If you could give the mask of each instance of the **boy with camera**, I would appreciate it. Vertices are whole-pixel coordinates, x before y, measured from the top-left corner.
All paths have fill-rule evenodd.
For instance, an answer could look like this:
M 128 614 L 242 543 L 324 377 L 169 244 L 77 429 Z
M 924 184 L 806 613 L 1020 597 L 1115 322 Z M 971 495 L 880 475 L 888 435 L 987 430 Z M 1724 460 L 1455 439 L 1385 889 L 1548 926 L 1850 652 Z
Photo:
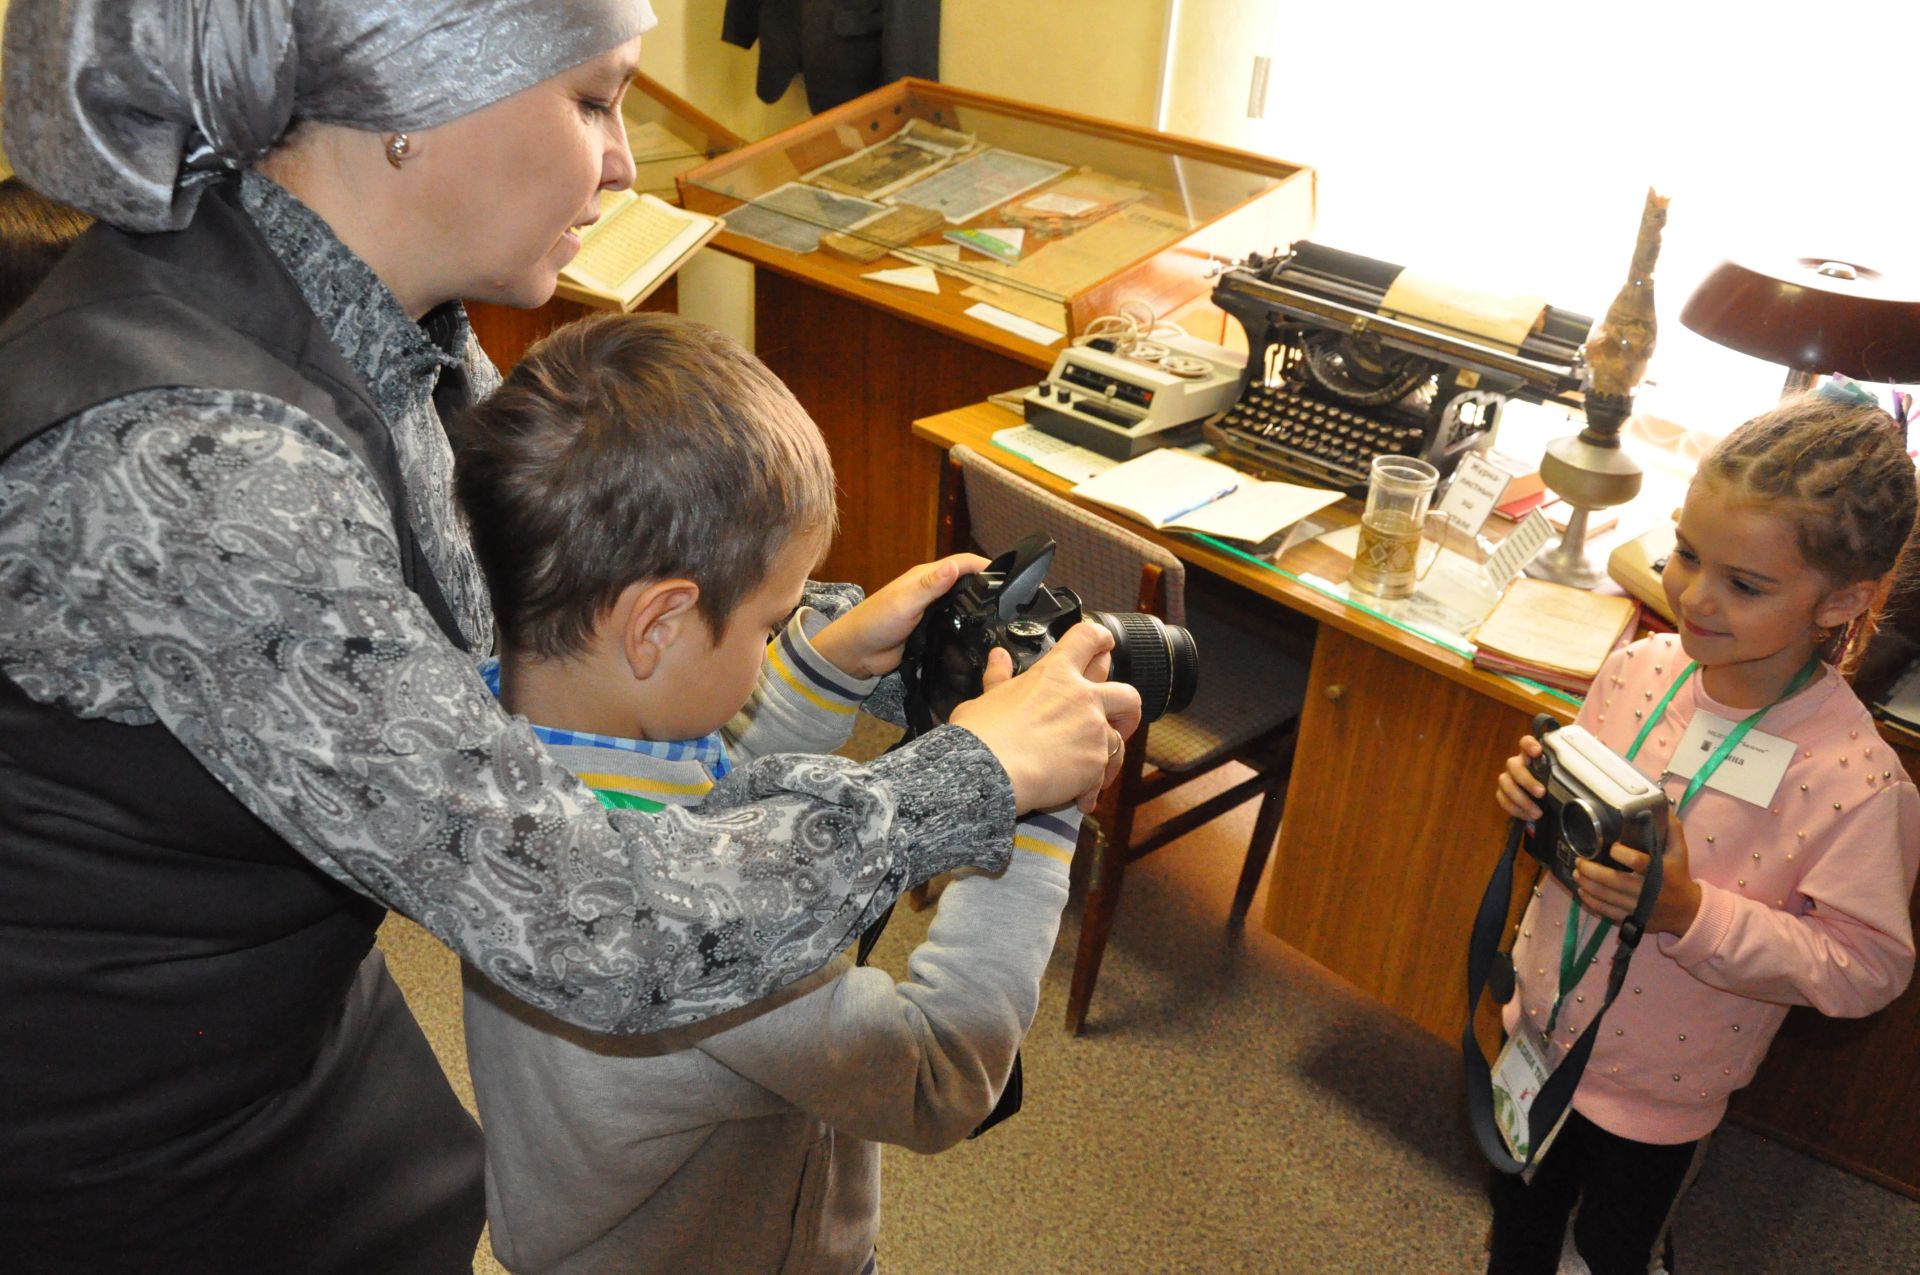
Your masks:
M 808 584 L 834 527 L 833 478 L 823 439 L 792 395 L 752 355 L 720 334 L 666 314 L 601 315 L 553 333 L 456 430 L 457 481 L 502 630 L 497 693 L 611 810 L 744 804 L 778 767 L 811 766 L 822 785 L 853 763 L 819 754 L 839 745 L 927 605 L 983 560 L 962 555 L 909 574 L 849 610 L 847 592 Z M 1006 870 L 954 879 L 903 983 L 845 958 L 734 1013 L 644 1038 L 597 1037 L 544 1016 L 469 969 L 465 999 L 468 1059 L 486 1138 L 488 1212 L 494 1250 L 513 1271 L 874 1271 L 881 1140 L 931 1152 L 956 1143 L 992 1109 L 1033 1014 L 1063 905 L 1080 816 L 1071 806 L 1020 820 Z M 1056 665 L 1011 699 L 1014 713 L 1044 713 L 1063 685 L 1058 669 L 1098 665 L 1102 638 L 1084 625 L 1061 640 Z M 793 856 L 833 842 L 800 823 L 785 832 Z M 1096 688 L 1117 721 L 1129 716 L 1132 692 L 1116 685 Z M 1006 803 L 1005 780 L 956 778 L 979 784 L 981 804 Z M 687 984 L 698 985 L 710 951 L 681 953 Z M 997 711 L 980 699 L 952 711 L 956 727 Z M 997 653 L 986 684 L 1006 681 L 1009 661 Z M 670 915 L 678 901 L 660 893 L 650 905 Z

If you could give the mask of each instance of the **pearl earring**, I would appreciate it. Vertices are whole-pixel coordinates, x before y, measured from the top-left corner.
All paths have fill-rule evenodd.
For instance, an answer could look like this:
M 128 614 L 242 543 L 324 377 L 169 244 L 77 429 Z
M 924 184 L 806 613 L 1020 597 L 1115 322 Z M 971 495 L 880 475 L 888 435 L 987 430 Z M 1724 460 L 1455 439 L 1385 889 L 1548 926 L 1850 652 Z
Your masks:
M 404 162 L 411 157 L 411 140 L 407 133 L 395 133 L 390 136 L 385 145 L 385 156 L 388 163 L 397 170 Z

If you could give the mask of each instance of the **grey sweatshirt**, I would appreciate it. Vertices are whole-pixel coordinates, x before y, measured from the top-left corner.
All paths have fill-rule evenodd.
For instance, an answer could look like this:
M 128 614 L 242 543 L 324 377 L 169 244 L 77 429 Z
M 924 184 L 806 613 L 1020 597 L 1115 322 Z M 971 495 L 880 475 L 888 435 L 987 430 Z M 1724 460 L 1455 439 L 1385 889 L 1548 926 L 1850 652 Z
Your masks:
M 855 1275 L 873 1254 L 879 1223 L 880 1141 L 931 1153 L 959 1141 L 992 1109 L 1036 1008 L 1039 984 L 1056 935 L 1079 818 L 1071 812 L 1021 821 L 1011 864 L 997 876 L 963 873 L 947 887 L 926 940 L 911 955 L 905 982 L 846 958 L 768 998 L 695 1026 L 641 1037 L 607 1037 L 579 1031 L 526 1005 L 469 971 L 465 1001 L 469 1062 L 487 1141 L 487 1194 L 492 1243 L 502 1262 L 515 1272 L 703 1272 Z M 807 699 L 771 671 L 728 733 L 735 754 L 835 746 L 851 721 L 822 702 L 852 705 L 862 692 L 856 684 Z M 743 772 L 736 770 L 713 790 L 718 796 Z

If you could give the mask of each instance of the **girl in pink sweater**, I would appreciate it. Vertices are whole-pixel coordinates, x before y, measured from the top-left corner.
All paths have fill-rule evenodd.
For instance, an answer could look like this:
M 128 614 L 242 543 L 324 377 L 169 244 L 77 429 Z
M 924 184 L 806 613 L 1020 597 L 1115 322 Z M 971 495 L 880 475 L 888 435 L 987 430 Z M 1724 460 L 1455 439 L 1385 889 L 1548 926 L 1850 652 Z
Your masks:
M 1907 986 L 1916 955 L 1907 905 L 1920 861 L 1920 796 L 1843 676 L 1871 637 L 1916 525 L 1916 477 L 1897 424 L 1878 407 L 1821 393 L 1805 395 L 1741 426 L 1708 455 L 1690 488 L 1662 581 L 1680 633 L 1649 638 L 1614 654 L 1591 686 L 1578 722 L 1664 787 L 1674 804 L 1661 892 L 1621 993 L 1606 1014 L 1565 1123 L 1530 1182 L 1495 1174 L 1490 1275 L 1552 1274 L 1575 1203 L 1574 1244 L 1595 1275 L 1643 1275 L 1702 1142 L 1724 1116 L 1729 1095 L 1749 1081 L 1790 1005 L 1810 1005 L 1828 1015 L 1863 1016 L 1884 1007 Z M 1562 996 L 1563 952 L 1579 950 L 1600 922 L 1619 923 L 1636 907 L 1647 856 L 1615 846 L 1623 871 L 1583 860 L 1577 902 L 1549 876 L 1535 890 L 1513 951 L 1518 992 L 1505 1008 L 1507 1031 L 1533 1030 L 1557 1064 L 1604 1000 L 1607 961 L 1594 959 Z M 1542 746 L 1528 735 L 1497 780 L 1497 802 L 1511 817 L 1538 820 L 1543 786 L 1526 765 Z M 1736 721 L 1763 714 L 1705 783 L 1692 782 Z

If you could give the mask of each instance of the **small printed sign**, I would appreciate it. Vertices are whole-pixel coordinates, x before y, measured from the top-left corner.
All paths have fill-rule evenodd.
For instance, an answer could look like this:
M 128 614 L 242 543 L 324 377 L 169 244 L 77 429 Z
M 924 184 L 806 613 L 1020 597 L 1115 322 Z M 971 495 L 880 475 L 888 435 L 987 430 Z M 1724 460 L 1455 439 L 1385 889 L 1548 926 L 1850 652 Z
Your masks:
M 1494 466 L 1477 453 L 1471 451 L 1461 459 L 1454 476 L 1437 510 L 1451 519 L 1454 526 L 1464 530 L 1470 537 L 1480 531 L 1509 484 L 1510 476 Z

